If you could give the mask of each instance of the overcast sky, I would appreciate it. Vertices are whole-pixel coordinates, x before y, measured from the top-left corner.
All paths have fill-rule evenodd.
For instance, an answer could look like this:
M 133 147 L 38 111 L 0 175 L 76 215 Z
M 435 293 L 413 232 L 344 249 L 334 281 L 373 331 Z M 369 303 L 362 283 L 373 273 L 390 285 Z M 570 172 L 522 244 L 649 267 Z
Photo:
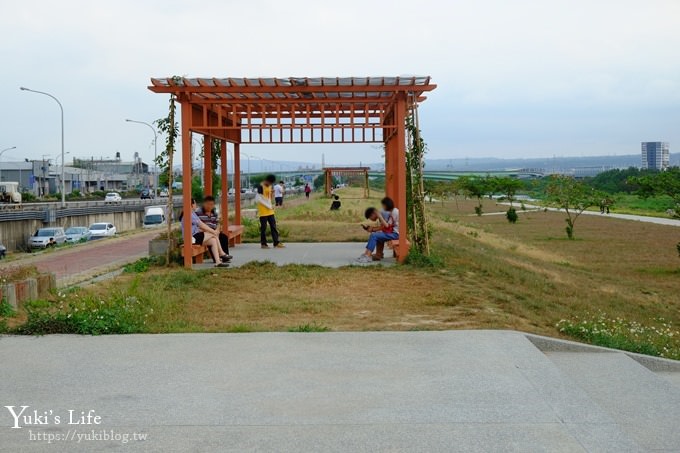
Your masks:
M 136 150 L 147 160 L 153 156 L 151 132 L 143 126 L 124 123 L 127 117 L 150 122 L 167 114 L 167 96 L 148 92 L 149 77 L 180 76 L 304 76 L 431 75 L 438 87 L 421 107 L 421 124 L 432 158 L 637 154 L 640 140 L 670 140 L 672 152 L 680 143 L 680 0 L 597 0 L 355 1 L 233 1 L 229 0 L 175 1 L 3 1 L 0 13 L 0 91 L 4 108 L 0 109 L 0 149 L 17 146 L 2 157 L 5 161 L 59 153 L 58 106 L 47 97 L 19 91 L 19 85 L 50 92 L 60 98 L 66 111 L 66 157 L 113 156 L 118 151 L 128 160 Z M 244 146 L 242 150 L 269 159 L 319 162 L 322 151 L 329 163 L 354 163 L 380 160 L 380 150 L 367 145 L 307 146 L 278 146 Z

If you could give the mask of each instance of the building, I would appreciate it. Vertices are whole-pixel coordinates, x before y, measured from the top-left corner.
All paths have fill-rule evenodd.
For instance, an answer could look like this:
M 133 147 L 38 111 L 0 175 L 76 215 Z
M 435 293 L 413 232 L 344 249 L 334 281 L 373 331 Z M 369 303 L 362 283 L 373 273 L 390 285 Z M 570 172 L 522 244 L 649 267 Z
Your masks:
M 666 170 L 670 165 L 670 157 L 669 142 L 641 142 L 642 164 L 642 168 L 647 169 Z

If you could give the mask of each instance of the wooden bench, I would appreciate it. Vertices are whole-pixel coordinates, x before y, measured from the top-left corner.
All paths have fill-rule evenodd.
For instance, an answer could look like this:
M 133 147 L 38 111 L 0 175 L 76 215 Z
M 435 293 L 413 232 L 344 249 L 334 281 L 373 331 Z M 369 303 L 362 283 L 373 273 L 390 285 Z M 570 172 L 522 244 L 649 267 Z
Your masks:
M 241 243 L 241 237 L 243 233 L 244 229 L 244 225 L 229 225 L 227 235 L 230 248 L 237 244 Z M 192 244 L 192 258 L 194 258 L 194 262 L 198 264 L 203 263 L 205 253 L 208 253 L 208 248 L 204 245 Z M 180 244 L 181 256 L 184 256 L 184 248 Z
M 198 264 L 203 263 L 204 255 L 208 250 L 206 246 L 202 245 L 192 244 L 192 258 L 194 258 L 194 262 Z M 184 256 L 184 247 L 180 243 L 181 256 Z
M 236 245 L 241 243 L 241 237 L 244 231 L 244 225 L 229 225 L 227 234 L 229 242 L 229 246 L 232 247 Z
M 399 261 L 407 255 L 411 245 L 410 240 L 403 238 L 398 239 L 387 242 L 388 247 L 392 249 L 394 257 Z

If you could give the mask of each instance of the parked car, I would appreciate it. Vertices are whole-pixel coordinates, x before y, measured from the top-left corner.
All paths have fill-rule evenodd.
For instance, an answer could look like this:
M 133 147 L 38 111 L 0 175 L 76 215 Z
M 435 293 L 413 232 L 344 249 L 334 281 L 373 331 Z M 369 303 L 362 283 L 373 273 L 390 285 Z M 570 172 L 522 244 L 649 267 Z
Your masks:
M 7 250 L 5 246 L 1 243 L 0 244 L 0 259 L 4 258 L 6 255 L 6 250 Z
M 110 237 L 116 235 L 116 227 L 110 223 L 103 222 L 99 223 L 94 223 L 89 226 L 89 231 L 91 235 L 91 238 Z
M 146 188 L 141 190 L 140 197 L 142 199 L 151 199 L 155 198 L 155 196 L 154 191 L 148 188 Z
M 66 240 L 64 229 L 60 227 L 50 227 L 46 228 L 41 228 L 36 231 L 33 236 L 29 237 L 28 244 L 29 249 L 40 248 L 46 248 L 57 245 L 63 244 Z
M 105 199 L 105 203 L 118 203 L 122 202 L 122 198 L 120 194 L 116 192 L 110 192 L 106 194 Z
M 169 195 L 168 190 L 166 189 L 161 189 L 160 193 L 159 194 L 160 197 L 168 197 Z
M 66 242 L 73 243 L 84 242 L 90 239 L 91 235 L 90 230 L 86 227 L 69 227 L 65 232 L 66 238 Z

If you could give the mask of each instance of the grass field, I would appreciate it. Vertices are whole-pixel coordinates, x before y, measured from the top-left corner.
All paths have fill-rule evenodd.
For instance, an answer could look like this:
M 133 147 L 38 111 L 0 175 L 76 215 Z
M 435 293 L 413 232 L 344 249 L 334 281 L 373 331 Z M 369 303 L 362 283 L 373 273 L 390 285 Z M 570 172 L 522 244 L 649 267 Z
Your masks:
M 83 301 L 84 310 L 98 300 L 105 307 L 123 300 L 127 310 L 139 309 L 139 318 L 130 330 L 149 332 L 198 332 L 396 330 L 475 329 L 513 329 L 547 335 L 579 337 L 572 330 L 555 327 L 562 320 L 577 320 L 603 316 L 643 325 L 679 326 L 680 322 L 680 261 L 675 245 L 680 239 L 680 228 L 592 216 L 581 216 L 576 225 L 574 242 L 566 239 L 563 214 L 552 212 L 520 212 L 520 222 L 511 226 L 502 215 L 472 216 L 474 202 L 461 200 L 429 205 L 433 249 L 444 265 L 435 267 L 404 266 L 330 269 L 312 266 L 277 266 L 267 263 L 253 263 L 241 268 L 198 272 L 150 267 L 148 271 L 128 273 L 109 282 L 56 297 L 62 306 L 70 301 Z M 378 199 L 364 200 L 343 196 L 343 209 L 337 213 L 328 212 L 329 199 L 296 200 L 277 213 L 281 227 L 287 232 L 287 241 L 365 241 L 365 235 L 358 225 L 366 205 L 377 205 Z M 486 199 L 484 212 L 501 214 L 506 208 Z M 27 319 L 24 311 L 8 323 L 17 326 Z M 669 343 L 675 348 L 677 337 Z

